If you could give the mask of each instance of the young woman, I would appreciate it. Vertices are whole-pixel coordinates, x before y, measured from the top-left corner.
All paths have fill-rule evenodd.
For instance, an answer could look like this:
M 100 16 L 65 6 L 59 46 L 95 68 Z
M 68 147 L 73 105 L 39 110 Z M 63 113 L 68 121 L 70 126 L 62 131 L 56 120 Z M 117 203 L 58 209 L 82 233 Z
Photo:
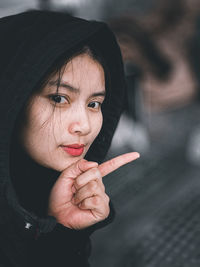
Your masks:
M 60 13 L 43 11 L 31 11 L 0 19 L 0 30 L 2 37 L 0 53 L 1 64 L 0 69 L 0 105 L 1 109 L 0 148 L 0 266 L 88 266 L 88 259 L 90 252 L 89 236 L 96 229 L 105 225 L 111 221 L 113 217 L 108 198 L 101 178 L 119 167 L 137 158 L 139 153 L 131 153 L 120 156 L 107 162 L 102 163 L 108 149 L 124 105 L 125 91 L 123 68 L 119 49 L 113 35 L 104 23 L 88 21 Z

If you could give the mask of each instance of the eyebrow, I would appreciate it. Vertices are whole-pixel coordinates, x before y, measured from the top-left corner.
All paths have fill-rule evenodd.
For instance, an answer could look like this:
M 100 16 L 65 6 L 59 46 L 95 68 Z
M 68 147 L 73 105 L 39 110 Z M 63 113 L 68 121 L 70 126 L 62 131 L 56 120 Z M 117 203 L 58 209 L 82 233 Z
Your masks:
M 59 84 L 58 80 L 54 80 L 56 81 L 50 81 L 47 83 L 51 86 L 58 86 L 66 89 L 73 93 L 78 94 L 80 93 L 80 89 L 76 88 L 71 85 L 67 83 L 62 81 Z M 90 95 L 90 97 L 100 96 L 104 96 L 105 98 L 106 92 L 104 89 L 103 91 L 97 92 Z

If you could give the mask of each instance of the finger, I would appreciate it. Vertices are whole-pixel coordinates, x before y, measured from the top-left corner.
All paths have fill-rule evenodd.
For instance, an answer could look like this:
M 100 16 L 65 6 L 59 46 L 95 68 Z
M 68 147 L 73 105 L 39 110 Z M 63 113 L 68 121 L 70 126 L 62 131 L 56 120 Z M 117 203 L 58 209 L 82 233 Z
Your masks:
M 85 210 L 89 210 L 93 213 L 94 217 L 98 217 L 102 219 L 106 218 L 109 214 L 110 209 L 109 206 L 109 198 L 105 193 L 104 197 L 99 196 L 95 196 L 88 198 L 87 198 L 84 200 L 79 204 L 79 208 Z
M 105 162 L 100 165 L 99 166 L 98 168 L 102 176 L 103 177 L 117 169 L 122 166 L 134 160 L 135 160 L 140 157 L 140 154 L 136 152 L 130 152 L 132 153 L 127 153 L 114 158 Z
M 100 172 L 98 168 L 92 168 L 88 170 L 77 177 L 74 182 L 74 185 L 77 190 L 79 189 L 88 183 L 93 180 L 98 180 L 102 181 L 101 173 Z
M 85 199 L 88 198 L 98 195 L 103 195 L 105 192 L 105 187 L 100 187 L 97 180 L 92 180 L 94 181 L 91 181 L 83 187 L 82 188 L 78 190 L 73 199 L 73 204 L 77 205 Z
M 97 167 L 98 165 L 98 163 L 85 160 L 86 159 L 82 159 L 78 161 L 71 165 L 63 171 L 60 177 L 63 178 L 75 178 L 86 171 L 91 168 Z

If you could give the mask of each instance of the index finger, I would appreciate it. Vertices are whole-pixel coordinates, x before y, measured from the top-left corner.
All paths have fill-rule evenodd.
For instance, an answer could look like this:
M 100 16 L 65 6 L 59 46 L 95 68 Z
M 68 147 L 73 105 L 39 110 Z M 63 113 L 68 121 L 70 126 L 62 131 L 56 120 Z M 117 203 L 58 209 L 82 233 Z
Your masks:
M 98 168 L 103 178 L 103 176 L 105 176 L 113 171 L 126 164 L 134 160 L 135 160 L 140 157 L 140 154 L 136 152 L 130 152 L 132 153 L 127 153 L 116 157 L 101 164 Z

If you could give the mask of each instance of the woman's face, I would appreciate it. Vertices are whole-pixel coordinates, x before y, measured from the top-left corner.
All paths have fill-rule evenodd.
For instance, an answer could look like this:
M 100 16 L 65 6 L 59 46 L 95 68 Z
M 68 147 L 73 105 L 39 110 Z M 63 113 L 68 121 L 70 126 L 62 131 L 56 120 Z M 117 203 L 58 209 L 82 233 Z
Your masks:
M 58 93 L 57 91 L 58 75 L 53 76 L 41 91 L 34 94 L 30 99 L 26 108 L 25 121 L 20 135 L 23 146 L 31 158 L 41 165 L 58 171 L 62 171 L 76 161 L 84 157 L 89 148 L 99 133 L 102 126 L 102 118 L 101 105 L 105 97 L 105 84 L 104 71 L 101 65 L 86 54 L 82 54 L 73 58 L 67 65 L 62 76 Z

